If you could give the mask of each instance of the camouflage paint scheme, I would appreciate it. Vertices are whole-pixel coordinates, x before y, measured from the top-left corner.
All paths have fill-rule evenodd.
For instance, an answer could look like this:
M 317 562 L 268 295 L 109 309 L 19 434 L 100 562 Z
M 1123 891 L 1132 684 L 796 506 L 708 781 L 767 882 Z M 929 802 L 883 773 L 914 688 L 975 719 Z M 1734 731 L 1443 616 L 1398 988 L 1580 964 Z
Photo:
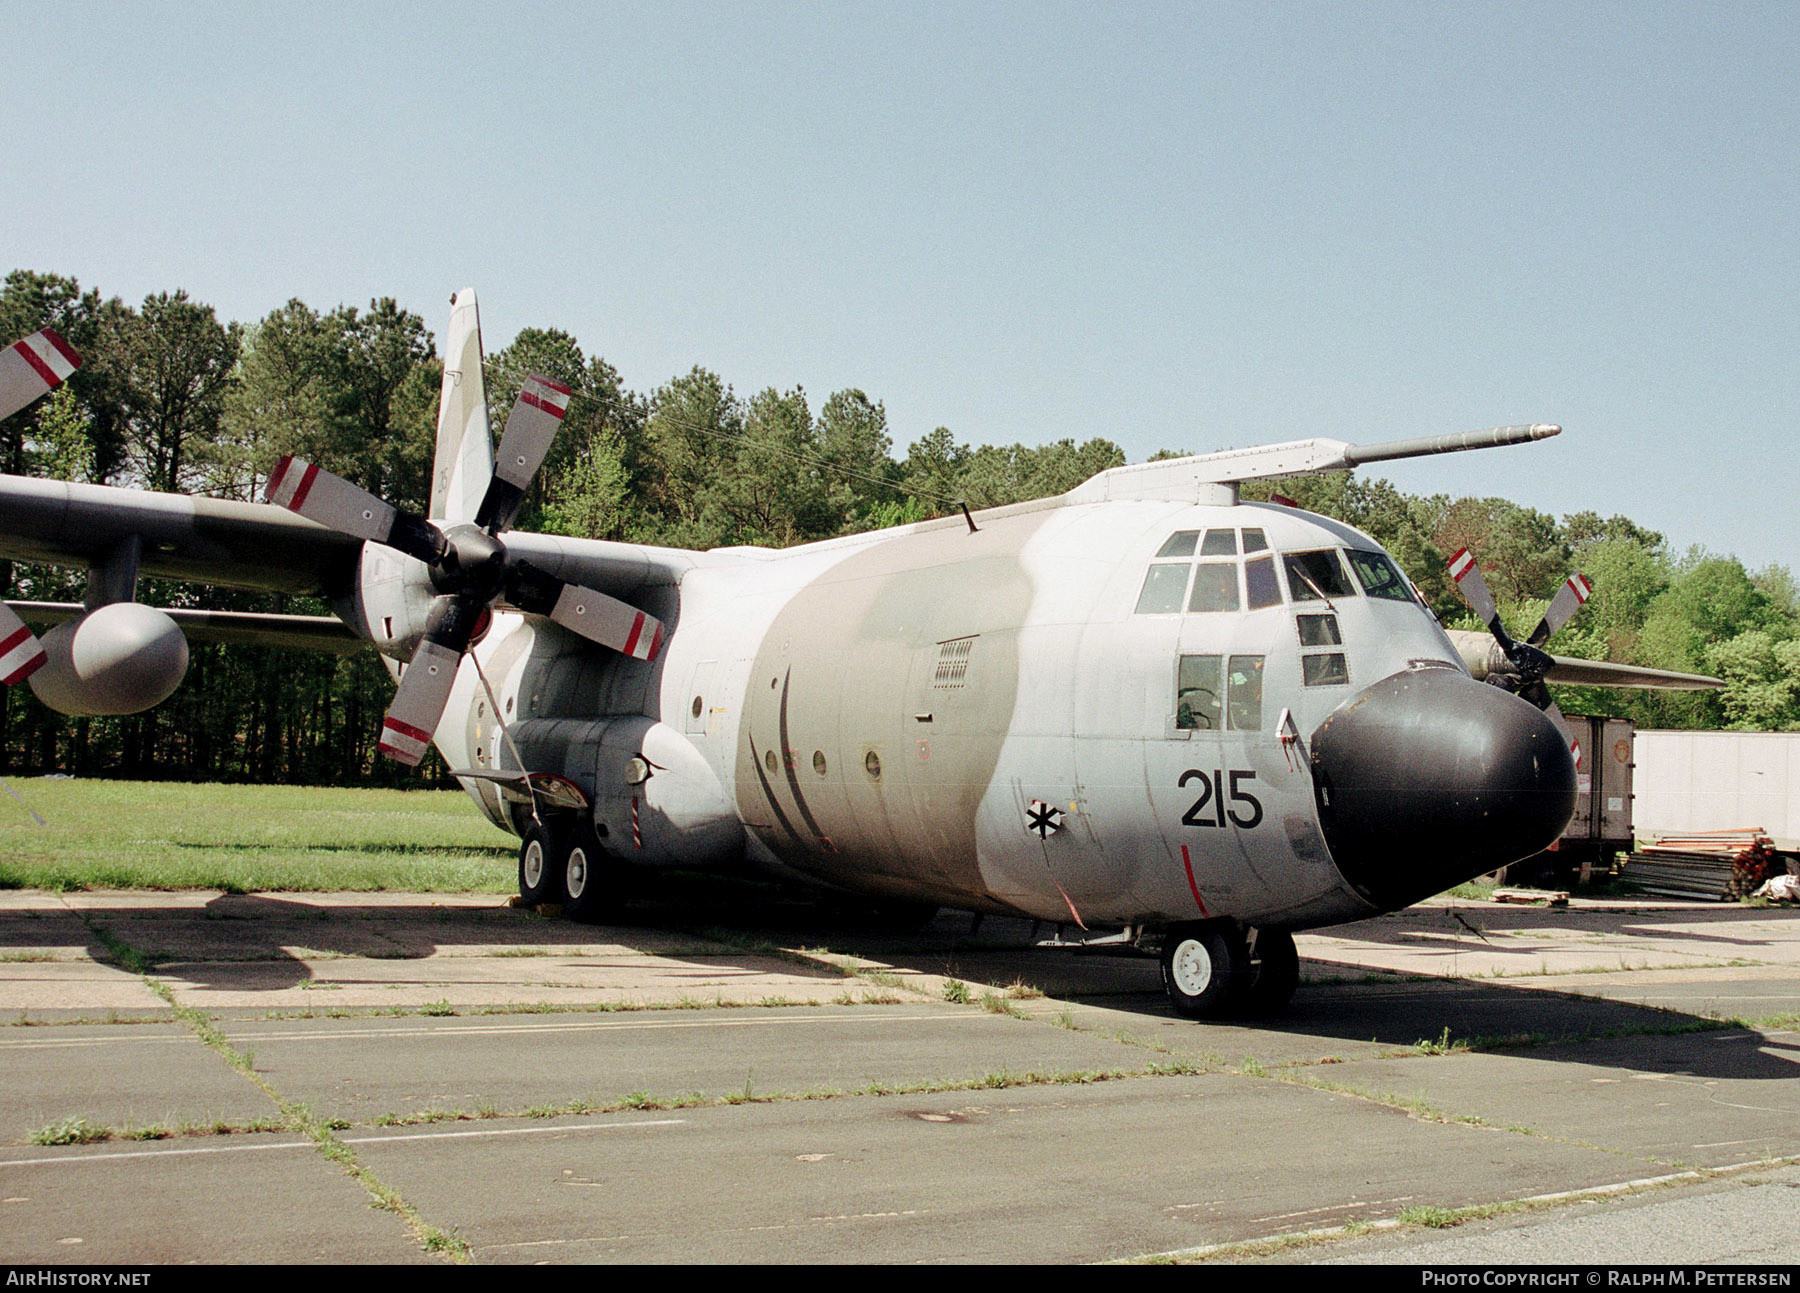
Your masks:
M 1284 707 L 1304 734 L 1367 683 L 1426 661 L 1460 670 L 1454 648 L 1420 605 L 1350 594 L 1333 598 L 1351 673 L 1341 685 L 1302 687 L 1295 615 L 1323 610 L 1318 600 L 1237 612 L 1133 614 L 1148 565 L 1173 531 L 1257 527 L 1277 553 L 1335 548 L 1380 552 L 1369 537 L 1325 518 L 1274 505 L 1144 501 L 1018 507 L 958 518 L 781 551 L 739 549 L 699 555 L 639 589 L 639 600 L 672 627 L 667 650 L 653 666 L 593 650 L 552 626 L 504 614 L 475 652 L 528 767 L 557 770 L 592 792 L 605 849 L 630 862 L 701 864 L 749 861 L 865 893 L 1102 926 L 1160 924 L 1219 916 L 1296 928 L 1356 918 L 1376 910 L 1339 875 L 1322 837 L 1305 759 L 1276 732 Z M 1256 731 L 1176 730 L 1176 662 L 1182 654 L 1262 656 L 1265 703 Z M 454 767 L 513 767 L 473 668 L 465 668 L 451 706 L 469 720 L 440 730 L 437 740 Z M 1196 772 L 1237 772 L 1242 793 L 1220 825 L 1192 825 Z M 497 824 L 521 828 L 489 783 L 464 783 Z M 1061 810 L 1060 829 L 1044 834 L 1028 828 L 1033 799 Z M 945 644 L 968 643 L 952 686 L 938 676 Z M 624 782 L 631 758 L 641 753 L 658 769 L 639 787 Z

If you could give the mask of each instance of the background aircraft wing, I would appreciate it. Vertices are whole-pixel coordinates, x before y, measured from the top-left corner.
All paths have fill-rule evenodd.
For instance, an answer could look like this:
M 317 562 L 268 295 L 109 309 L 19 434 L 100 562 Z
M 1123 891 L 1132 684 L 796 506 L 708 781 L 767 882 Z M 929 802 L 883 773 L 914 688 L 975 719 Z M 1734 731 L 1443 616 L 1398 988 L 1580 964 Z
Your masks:
M 103 561 L 134 535 L 142 541 L 141 574 L 208 584 L 331 597 L 352 590 L 362 544 L 358 539 L 317 524 L 279 506 L 14 476 L 0 476 L 0 558 L 81 568 Z M 650 585 L 678 583 L 683 572 L 706 559 L 693 551 L 513 531 L 507 537 L 508 546 L 549 574 L 620 598 Z

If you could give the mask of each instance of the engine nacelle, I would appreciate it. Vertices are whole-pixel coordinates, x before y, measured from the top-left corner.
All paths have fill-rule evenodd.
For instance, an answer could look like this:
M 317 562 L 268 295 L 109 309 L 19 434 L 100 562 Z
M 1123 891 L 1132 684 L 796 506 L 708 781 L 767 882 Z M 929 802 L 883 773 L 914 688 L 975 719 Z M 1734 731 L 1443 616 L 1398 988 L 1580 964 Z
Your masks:
M 172 694 L 184 677 L 189 661 L 188 643 L 177 624 L 160 610 L 131 601 L 106 605 L 48 631 L 40 639 L 48 659 L 28 680 L 33 693 L 47 706 L 68 715 L 85 716 L 130 714 L 149 709 Z

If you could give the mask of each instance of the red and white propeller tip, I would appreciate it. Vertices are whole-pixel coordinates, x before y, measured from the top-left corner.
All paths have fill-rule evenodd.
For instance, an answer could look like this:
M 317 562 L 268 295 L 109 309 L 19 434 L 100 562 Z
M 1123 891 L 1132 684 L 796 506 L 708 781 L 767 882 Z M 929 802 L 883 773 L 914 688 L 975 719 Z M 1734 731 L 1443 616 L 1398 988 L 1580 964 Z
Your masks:
M 612 596 L 565 581 L 507 552 L 503 539 L 552 445 L 573 393 L 570 387 L 537 373 L 527 378 L 506 425 L 493 473 L 472 523 L 441 528 L 425 518 L 394 507 L 356 485 L 297 457 L 282 457 L 271 474 L 265 492 L 266 500 L 347 535 L 391 547 L 426 563 L 441 593 L 422 641 L 404 672 L 383 726 L 379 751 L 410 766 L 422 760 L 446 708 L 462 656 L 476 636 L 479 623 L 497 603 L 528 614 L 542 615 L 588 639 L 635 659 L 654 660 L 665 637 L 661 621 Z
M 12 344 L 0 352 L 0 418 L 8 417 L 62 385 L 82 363 L 81 358 L 53 328 L 45 328 Z

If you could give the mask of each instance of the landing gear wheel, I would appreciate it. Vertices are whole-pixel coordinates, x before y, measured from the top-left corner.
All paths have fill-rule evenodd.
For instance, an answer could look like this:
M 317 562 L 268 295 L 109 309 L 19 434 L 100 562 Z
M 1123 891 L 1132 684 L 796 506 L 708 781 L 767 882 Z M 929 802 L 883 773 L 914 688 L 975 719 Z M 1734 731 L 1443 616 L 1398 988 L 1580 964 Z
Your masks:
M 1243 935 L 1231 926 L 1205 925 L 1183 925 L 1170 928 L 1164 937 L 1161 964 L 1164 987 L 1173 1008 L 1186 1017 L 1196 1019 L 1216 1019 L 1235 1013 L 1244 994 L 1249 968 L 1248 950 Z
M 566 897 L 565 912 L 574 919 L 586 923 L 596 923 L 613 915 L 617 904 L 615 869 L 602 853 L 597 835 L 590 825 L 580 824 L 571 831 L 561 873 Z
M 526 830 L 521 843 L 519 862 L 519 893 L 523 904 L 534 908 L 542 904 L 560 904 L 566 900 L 563 884 L 562 836 L 548 823 L 533 823 Z
M 1269 1018 L 1281 1014 L 1290 1002 L 1298 984 L 1298 956 L 1293 939 L 1289 931 L 1274 929 L 1255 930 L 1252 946 L 1252 973 L 1243 997 L 1242 1014 L 1252 1018 Z

